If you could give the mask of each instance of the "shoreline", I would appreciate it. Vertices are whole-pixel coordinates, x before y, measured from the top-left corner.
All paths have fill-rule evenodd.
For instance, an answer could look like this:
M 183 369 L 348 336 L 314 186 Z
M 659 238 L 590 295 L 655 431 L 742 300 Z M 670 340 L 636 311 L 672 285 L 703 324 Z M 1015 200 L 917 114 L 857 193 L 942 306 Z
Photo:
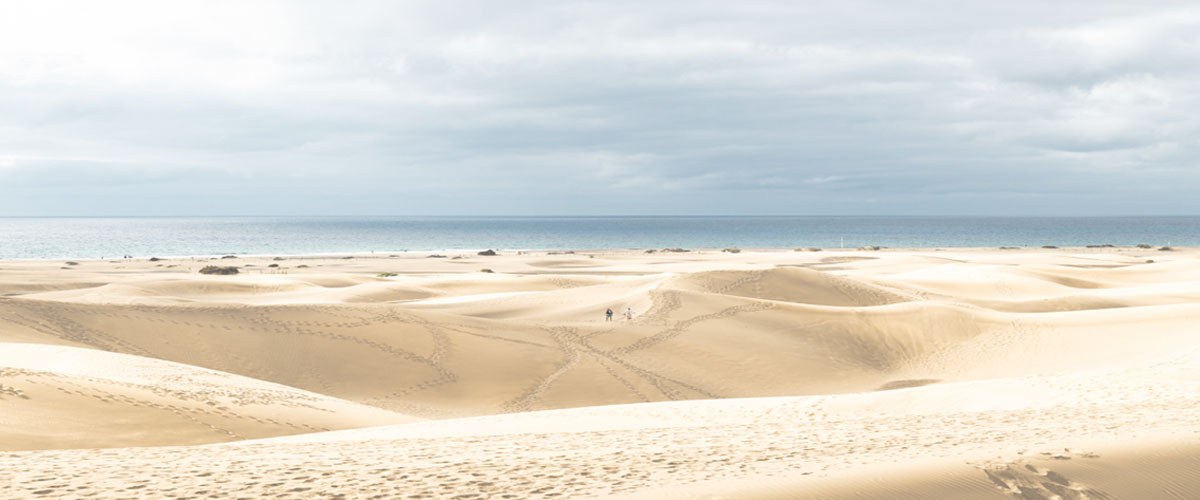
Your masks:
M 474 257 L 479 251 L 494 250 L 500 255 L 533 255 L 562 256 L 596 254 L 669 255 L 728 253 L 729 248 L 739 253 L 784 253 L 788 252 L 807 253 L 832 252 L 979 252 L 983 251 L 1018 252 L 1051 252 L 1074 251 L 1093 253 L 1108 251 L 1138 251 L 1165 254 L 1172 252 L 1186 253 L 1200 248 L 1200 246 L 1169 246 L 1170 250 L 1163 251 L 1159 245 L 1146 248 L 1130 245 L 1055 246 L 1051 249 L 1044 246 L 967 246 L 891 247 L 800 247 L 796 248 L 710 247 L 685 248 L 683 252 L 675 252 L 661 248 L 594 248 L 510 249 L 494 248 L 381 251 L 365 251 L 291 254 L 285 253 L 252 254 L 234 253 L 183 255 L 155 255 L 111 258 L 107 257 L 70 257 L 0 258 L 0 263 L 72 261 L 121 263 L 144 261 L 154 258 L 161 260 L 220 260 L 229 256 L 248 259 L 278 258 L 301 260 L 360 258 L 374 258 L 378 259 L 401 258 L 427 257 L 431 254 L 436 255 Z

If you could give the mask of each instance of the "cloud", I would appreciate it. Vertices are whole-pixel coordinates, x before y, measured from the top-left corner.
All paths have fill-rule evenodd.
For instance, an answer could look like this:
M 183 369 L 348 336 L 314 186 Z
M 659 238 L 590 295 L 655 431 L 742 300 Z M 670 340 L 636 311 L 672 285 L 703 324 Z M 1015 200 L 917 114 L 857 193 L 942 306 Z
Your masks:
M 1125 2 L 922 3 L 920 8 L 893 2 L 853 1 L 831 4 L 749 0 L 742 2 L 360 2 L 207 2 L 186 4 L 153 2 L 5 2 L 0 12 L 0 214 L 123 213 L 151 208 L 160 213 L 300 213 L 449 214 L 462 213 L 959 213 L 965 192 L 999 214 L 1017 202 L 1033 213 L 1124 213 L 1148 210 L 1142 193 L 1158 192 L 1163 201 L 1152 209 L 1194 214 L 1200 206 L 1184 187 L 1195 186 L 1200 66 L 1192 60 L 1200 40 L 1200 10 L 1184 2 L 1133 5 Z M 198 203 L 223 184 L 222 205 Z M 71 179 L 71 190 L 48 190 Z

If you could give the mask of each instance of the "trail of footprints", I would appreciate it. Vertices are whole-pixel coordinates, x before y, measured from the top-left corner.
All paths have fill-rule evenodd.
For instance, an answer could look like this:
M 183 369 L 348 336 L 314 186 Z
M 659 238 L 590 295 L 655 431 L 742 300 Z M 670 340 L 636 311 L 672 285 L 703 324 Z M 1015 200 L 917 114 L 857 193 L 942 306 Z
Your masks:
M 741 314 L 771 309 L 775 306 L 768 302 L 758 302 L 730 307 L 714 313 L 697 316 L 670 324 L 669 317 L 670 313 L 682 307 L 678 292 L 655 289 L 651 294 L 654 304 L 649 312 L 639 320 L 645 323 L 658 322 L 669 324 L 668 328 L 623 347 L 605 351 L 592 346 L 589 342 L 589 337 L 612 331 L 620 327 L 621 322 L 586 336 L 574 328 L 562 327 L 543 327 L 562 353 L 562 360 L 551 373 L 539 379 L 523 393 L 502 405 L 503 410 L 508 412 L 529 411 L 554 381 L 573 367 L 586 355 L 596 360 L 610 376 L 626 387 L 641 401 L 649 401 L 648 396 L 616 371 L 619 367 L 650 384 L 669 400 L 679 400 L 697 396 L 714 399 L 720 396 L 699 387 L 638 366 L 626 358 L 627 354 L 652 347 L 684 333 L 697 323 L 731 317 Z M 737 282 L 736 287 L 761 280 L 761 272 Z
M 545 328 L 549 335 L 564 355 L 562 360 L 551 373 L 540 379 L 523 393 L 502 405 L 502 409 L 507 412 L 517 412 L 528 411 L 534 402 L 540 399 L 555 380 L 578 363 L 582 355 L 579 345 L 581 341 L 576 330 L 564 327 L 557 327 L 553 328 Z

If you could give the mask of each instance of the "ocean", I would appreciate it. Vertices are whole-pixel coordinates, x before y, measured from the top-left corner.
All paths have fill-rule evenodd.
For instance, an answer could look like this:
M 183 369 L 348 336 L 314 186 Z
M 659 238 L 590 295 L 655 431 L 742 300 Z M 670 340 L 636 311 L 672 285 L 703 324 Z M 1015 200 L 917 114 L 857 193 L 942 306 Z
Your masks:
M 94 217 L 0 217 L 0 259 L 31 259 L 200 256 L 209 255 L 283 255 L 485 249 L 522 250 L 636 248 L 699 248 L 900 247 L 1074 246 L 1105 244 L 1124 246 L 1140 244 L 1190 246 L 1200 245 L 1200 217 L 998 217 L 910 216 L 632 217 Z

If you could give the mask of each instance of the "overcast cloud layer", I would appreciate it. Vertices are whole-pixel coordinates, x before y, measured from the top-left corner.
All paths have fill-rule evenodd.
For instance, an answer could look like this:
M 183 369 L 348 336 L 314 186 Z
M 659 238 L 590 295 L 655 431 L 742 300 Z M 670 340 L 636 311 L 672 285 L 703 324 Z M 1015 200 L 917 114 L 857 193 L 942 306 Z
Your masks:
M 1045 2 L 687 1 L 672 2 L 451 1 L 363 2 L 0 2 L 0 215 L 363 214 L 992 214 L 1044 215 L 1200 214 L 1200 9 L 1190 2 Z

